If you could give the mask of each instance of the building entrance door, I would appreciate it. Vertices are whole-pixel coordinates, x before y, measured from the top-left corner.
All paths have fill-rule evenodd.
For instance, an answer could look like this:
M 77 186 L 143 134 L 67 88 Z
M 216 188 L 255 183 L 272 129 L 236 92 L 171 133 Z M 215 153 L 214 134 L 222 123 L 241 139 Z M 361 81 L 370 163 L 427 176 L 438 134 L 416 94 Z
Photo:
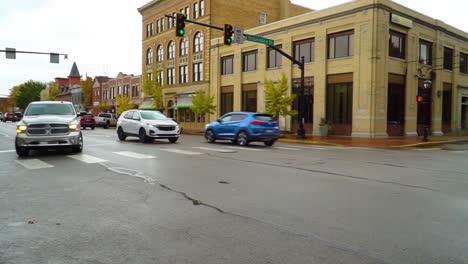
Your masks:
M 405 76 L 390 74 L 389 77 L 388 91 L 387 106 L 387 132 L 388 136 L 404 136 L 405 124 L 405 85 Z

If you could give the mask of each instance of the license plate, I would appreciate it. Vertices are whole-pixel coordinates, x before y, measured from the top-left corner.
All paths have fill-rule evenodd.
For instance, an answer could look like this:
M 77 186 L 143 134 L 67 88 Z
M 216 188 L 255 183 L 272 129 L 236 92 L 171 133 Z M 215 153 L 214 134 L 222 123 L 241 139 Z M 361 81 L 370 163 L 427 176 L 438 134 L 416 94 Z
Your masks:
M 270 129 L 268 129 L 264 131 L 267 133 L 272 133 L 274 131 Z

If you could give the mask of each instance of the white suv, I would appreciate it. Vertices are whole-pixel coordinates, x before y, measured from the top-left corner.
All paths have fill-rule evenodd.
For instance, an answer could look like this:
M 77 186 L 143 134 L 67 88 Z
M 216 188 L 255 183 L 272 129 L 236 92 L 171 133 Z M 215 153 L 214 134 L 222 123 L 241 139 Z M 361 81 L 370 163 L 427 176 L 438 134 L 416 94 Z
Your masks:
M 117 122 L 117 133 L 119 140 L 125 140 L 127 136 L 134 136 L 139 138 L 142 143 L 146 143 L 156 139 L 168 139 L 170 143 L 174 143 L 178 140 L 180 133 L 180 128 L 176 122 L 157 111 L 133 110 L 128 110 L 121 114 Z

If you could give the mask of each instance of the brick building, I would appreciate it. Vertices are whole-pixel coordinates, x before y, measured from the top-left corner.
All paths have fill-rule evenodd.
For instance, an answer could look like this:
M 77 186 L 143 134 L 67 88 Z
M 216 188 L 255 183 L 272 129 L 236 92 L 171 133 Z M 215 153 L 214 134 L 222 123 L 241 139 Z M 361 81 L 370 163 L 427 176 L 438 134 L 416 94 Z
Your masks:
M 93 113 L 96 114 L 100 112 L 98 105 L 103 105 L 107 107 L 106 111 L 114 113 L 116 112 L 116 99 L 117 95 L 125 96 L 129 96 L 137 108 L 142 103 L 142 99 L 140 91 L 141 89 L 141 75 L 136 76 L 132 74 L 128 75 L 129 74 L 119 73 L 115 78 L 111 78 L 103 76 L 99 76 L 95 78 L 93 89 Z
M 307 134 L 318 135 L 320 119 L 325 117 L 332 125 L 334 135 L 363 137 L 414 136 L 421 134 L 423 126 L 429 126 L 433 135 L 468 133 L 468 33 L 388 0 L 357 0 L 322 10 L 312 12 L 247 30 L 248 34 L 258 35 L 274 40 L 274 44 L 297 59 L 305 56 L 305 105 L 304 118 Z M 210 45 L 211 57 L 210 94 L 215 97 L 218 108 L 213 118 L 230 111 L 264 111 L 264 78 L 278 80 L 284 72 L 290 81 L 290 92 L 300 96 L 300 71 L 297 66 L 274 50 L 262 44 L 246 41 L 240 45 L 225 46 L 221 44 L 222 38 L 212 39 Z M 280 120 L 285 130 L 295 131 L 297 118 Z M 424 91 L 430 92 L 430 100 L 426 103 L 417 103 L 416 96 Z M 432 80 L 432 88 L 424 88 L 423 82 Z M 293 108 L 298 109 L 299 96 Z
M 198 90 L 209 93 L 210 69 L 210 57 L 214 55 L 210 49 L 210 43 L 212 39 L 222 36 L 222 31 L 186 22 L 186 34 L 184 38 L 176 38 L 175 33 L 175 21 L 164 15 L 174 15 L 178 12 L 185 13 L 188 19 L 207 24 L 222 26 L 226 23 L 246 29 L 262 25 L 312 11 L 306 8 L 292 4 L 287 0 L 251 0 L 248 5 L 244 0 L 154 0 L 138 9 L 142 16 L 142 26 L 143 30 L 142 43 L 142 52 L 143 72 L 147 71 L 151 78 L 155 78 L 164 86 L 163 93 L 166 114 L 170 116 L 175 115 L 177 119 L 187 129 L 201 129 L 204 124 L 203 120 L 195 120 L 195 116 L 190 109 L 192 95 Z M 156 73 L 152 73 L 153 65 L 156 69 Z
M 75 62 L 74 62 L 68 78 L 64 78 L 60 77 L 55 78 L 56 83 L 59 90 L 59 94 L 57 97 L 57 101 L 67 101 L 74 102 L 74 104 L 81 104 L 81 77 L 77 66 Z

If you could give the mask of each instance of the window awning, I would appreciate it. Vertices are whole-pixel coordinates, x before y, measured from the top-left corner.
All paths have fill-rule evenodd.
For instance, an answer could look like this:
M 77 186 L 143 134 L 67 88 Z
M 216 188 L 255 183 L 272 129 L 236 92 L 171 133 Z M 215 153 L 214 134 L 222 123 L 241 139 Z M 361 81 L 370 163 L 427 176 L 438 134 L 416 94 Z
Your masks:
M 156 110 L 156 107 L 155 106 L 151 106 L 145 105 L 147 106 L 141 106 L 137 109 L 142 110 Z
M 189 108 L 193 105 L 184 105 L 186 104 L 182 105 L 175 104 L 171 107 L 173 107 L 173 109 L 180 109 L 185 108 Z

